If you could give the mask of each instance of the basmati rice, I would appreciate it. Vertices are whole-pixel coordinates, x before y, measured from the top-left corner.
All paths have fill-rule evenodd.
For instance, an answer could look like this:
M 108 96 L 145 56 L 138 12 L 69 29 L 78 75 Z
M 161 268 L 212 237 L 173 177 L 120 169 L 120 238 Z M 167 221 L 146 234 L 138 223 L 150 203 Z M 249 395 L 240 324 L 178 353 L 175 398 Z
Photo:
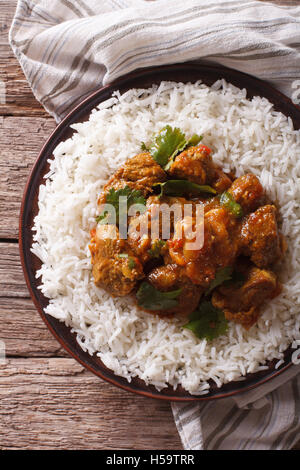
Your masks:
M 78 342 L 85 351 L 99 356 L 106 366 L 129 381 L 136 376 L 160 390 L 168 384 L 176 388 L 180 383 L 190 394 L 201 395 L 209 391 L 208 380 L 213 379 L 218 387 L 227 382 L 242 379 L 247 373 L 262 370 L 267 360 L 276 358 L 281 365 L 284 350 L 295 340 L 300 338 L 300 319 L 299 313 L 300 293 L 300 211 L 299 206 L 300 184 L 300 132 L 294 130 L 291 120 L 275 110 L 269 101 L 262 97 L 246 98 L 246 92 L 220 79 L 210 88 L 200 82 L 184 84 L 166 81 L 149 89 L 132 89 L 122 95 L 118 92 L 92 112 L 88 121 L 73 125 L 75 132 L 72 138 L 58 145 L 50 162 L 50 170 L 39 192 L 39 213 L 35 219 L 33 253 L 41 259 L 42 267 L 36 275 L 41 278 L 40 290 L 50 300 L 45 312 L 66 323 L 76 333 Z M 182 321 L 178 319 L 163 319 L 137 309 L 133 297 L 114 298 L 93 284 L 89 248 L 89 231 L 95 224 L 97 197 L 108 178 L 129 157 L 139 153 L 141 141 L 147 142 L 166 124 L 179 127 L 189 136 L 195 133 L 205 136 L 202 143 L 212 148 L 214 161 L 227 171 L 235 169 L 237 176 L 250 171 L 258 176 L 267 193 L 281 210 L 282 230 L 287 239 L 288 249 L 283 263 L 277 267 L 283 287 L 283 293 L 267 305 L 256 325 L 247 331 L 237 324 L 231 323 L 227 334 L 209 342 L 197 339 L 189 330 L 181 328 Z

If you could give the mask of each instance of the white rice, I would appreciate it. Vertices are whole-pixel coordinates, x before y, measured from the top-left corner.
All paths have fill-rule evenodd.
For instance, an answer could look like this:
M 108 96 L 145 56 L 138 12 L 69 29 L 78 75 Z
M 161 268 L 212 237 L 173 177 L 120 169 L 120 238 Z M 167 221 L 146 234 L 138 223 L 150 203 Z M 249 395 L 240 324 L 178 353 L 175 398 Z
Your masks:
M 121 95 L 117 91 L 112 98 L 92 112 L 89 121 L 71 126 L 77 131 L 73 137 L 57 146 L 50 164 L 50 171 L 39 192 L 39 213 L 35 220 L 33 252 L 42 260 L 42 267 L 36 276 L 41 278 L 41 290 L 50 300 L 45 311 L 68 325 L 76 332 L 78 343 L 91 354 L 96 353 L 108 368 L 130 381 L 135 375 L 160 389 L 170 384 L 175 388 L 180 384 L 189 392 L 196 395 L 209 393 L 208 379 L 214 380 L 218 386 L 230 381 L 239 380 L 247 373 L 261 370 L 268 359 L 282 360 L 284 350 L 294 341 L 300 339 L 300 319 L 299 313 L 300 293 L 300 211 L 299 207 L 300 185 L 300 132 L 294 130 L 290 119 L 275 111 L 268 100 L 258 97 L 246 100 L 246 92 L 220 80 L 210 88 L 200 82 L 193 84 L 165 82 L 146 90 L 134 89 Z M 179 319 L 166 320 L 138 310 L 132 297 L 114 298 L 93 284 L 89 248 L 89 230 L 95 225 L 96 201 L 102 187 L 112 173 L 129 157 L 139 153 L 141 141 L 149 142 L 153 134 L 167 124 L 180 127 L 189 136 L 197 132 L 204 136 L 203 143 L 212 148 L 214 161 L 222 165 L 225 170 L 235 169 L 237 176 L 249 172 L 256 174 L 269 195 L 280 207 L 282 219 L 282 231 L 287 238 L 288 250 L 283 263 L 278 268 L 283 286 L 283 293 L 268 304 L 257 324 L 248 331 L 231 322 L 227 334 L 211 342 L 197 339 L 192 332 L 182 328 Z

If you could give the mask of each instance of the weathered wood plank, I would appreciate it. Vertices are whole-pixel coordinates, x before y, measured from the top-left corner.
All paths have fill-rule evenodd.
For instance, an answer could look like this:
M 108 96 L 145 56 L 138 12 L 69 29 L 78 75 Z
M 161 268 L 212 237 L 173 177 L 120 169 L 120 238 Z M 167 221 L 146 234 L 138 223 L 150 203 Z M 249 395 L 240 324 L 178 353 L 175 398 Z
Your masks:
M 169 405 L 127 394 L 103 382 L 82 369 L 80 365 L 71 359 L 64 359 L 51 358 L 50 360 L 38 359 L 9 359 L 6 367 L 0 366 L 0 449 L 142 449 L 181 449 L 181 444 L 174 425 Z M 300 442 L 293 448 L 300 450 Z M 0 312 L 0 323 L 3 323 Z
M 115 388 L 99 379 L 84 369 L 72 359 L 10 359 L 5 366 L 0 366 L 0 449 L 151 449 L 178 449 L 182 448 L 173 420 L 169 403 L 167 403 L 136 396 Z
M 10 117 L 0 117 L 0 224 L 0 238 L 17 238 L 18 234 L 19 212 L 24 188 L 32 166 L 36 159 L 42 146 L 56 125 L 54 120 L 50 118 Z
M 24 278 L 19 255 L 19 249 L 17 244 L 11 243 L 0 243 L 0 297 L 7 297 L 28 298 L 29 294 Z
M 46 112 L 39 102 L 35 98 L 19 64 L 12 51 L 9 45 L 8 39 L 8 35 L 10 27 L 15 11 L 17 0 L 1 0 L 0 15 L 0 79 L 5 83 L 6 91 L 6 103 L 0 103 L 0 115 L 31 116 L 47 116 Z
M 40 103 L 36 100 L 26 79 L 15 57 L 6 55 L 6 57 L 3 61 L 3 56 L 0 51 L 0 78 L 5 84 L 5 103 L 0 102 L 0 115 L 29 116 L 38 116 L 45 117 L 49 116 Z
M 4 297 L 0 297 L 0 323 L 1 327 L 0 336 L 0 340 L 4 341 L 7 356 L 20 357 L 47 357 L 60 356 L 69 357 L 68 353 L 64 351 L 56 340 L 52 335 L 40 317 L 31 299 Z
M 16 9 L 17 1 L 18 0 L 1 0 L 0 19 L 0 45 L 7 45 L 8 43 L 8 35 L 11 23 Z

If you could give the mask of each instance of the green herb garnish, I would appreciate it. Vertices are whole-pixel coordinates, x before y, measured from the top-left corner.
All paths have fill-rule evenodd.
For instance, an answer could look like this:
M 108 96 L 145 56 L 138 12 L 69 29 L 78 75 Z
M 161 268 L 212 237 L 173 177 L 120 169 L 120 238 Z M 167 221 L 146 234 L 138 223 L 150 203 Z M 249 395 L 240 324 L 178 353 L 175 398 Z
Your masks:
M 126 185 L 124 188 L 116 190 L 113 188 L 110 189 L 106 197 L 106 204 L 110 204 L 114 207 L 116 215 L 116 221 L 118 222 L 123 215 L 122 209 L 120 207 L 119 202 L 119 198 L 122 196 L 127 198 L 127 210 L 134 204 L 138 204 L 146 206 L 146 201 L 141 192 L 141 191 L 133 189 Z M 107 224 L 111 222 L 107 219 L 108 211 L 103 211 L 100 215 L 96 217 L 96 222 L 104 223 Z
M 233 268 L 229 266 L 222 268 L 217 271 L 215 278 L 210 284 L 208 289 L 206 292 L 206 296 L 210 294 L 212 290 L 213 290 L 220 285 L 224 283 L 224 282 L 232 279 L 232 276 Z
M 148 250 L 149 255 L 153 258 L 159 258 L 161 254 L 161 249 L 166 245 L 166 241 L 159 239 L 153 242 L 151 246 L 151 249 Z
M 167 292 L 162 292 L 157 289 L 147 282 L 142 282 L 136 294 L 137 300 L 139 306 L 151 311 L 166 310 L 178 306 L 178 301 L 177 299 L 183 289 L 179 289 Z
M 234 286 L 235 288 L 239 288 L 244 284 L 246 280 L 246 276 L 242 273 L 236 270 L 229 266 L 227 266 L 217 271 L 215 279 L 211 282 L 209 287 L 205 294 L 206 297 L 217 287 L 221 285 L 228 287 Z
M 135 268 L 136 264 L 133 258 L 129 258 L 128 265 L 129 269 L 131 269 L 131 270 Z
M 231 194 L 227 191 L 226 191 L 221 194 L 220 201 L 221 206 L 223 206 L 233 215 L 237 218 L 239 218 L 243 216 L 243 211 L 241 205 L 236 202 Z
M 223 311 L 219 309 L 214 307 L 211 302 L 207 301 L 203 301 L 199 306 L 197 310 L 192 313 L 189 317 L 189 322 L 182 327 L 192 331 L 197 337 L 201 339 L 205 338 L 210 341 L 216 338 L 221 335 L 225 334 L 228 328 L 228 322 L 225 317 Z
M 198 145 L 198 144 L 203 138 L 204 137 L 196 134 L 193 134 L 191 138 L 187 141 L 187 144 L 186 148 L 191 147 L 189 146 L 194 146 Z
M 185 134 L 181 132 L 180 128 L 173 128 L 167 124 L 155 137 L 149 149 L 150 153 L 155 161 L 163 167 L 165 167 L 172 156 L 180 151 L 185 147 L 186 143 Z
M 95 217 L 96 222 L 98 225 L 98 223 L 102 224 L 106 224 L 109 222 L 106 219 L 106 218 L 108 214 L 108 212 L 107 211 L 103 211 L 101 214 Z
M 215 189 L 208 185 L 199 185 L 195 183 L 191 182 L 187 180 L 169 180 L 163 183 L 156 183 L 152 188 L 159 188 L 160 192 L 158 196 L 159 198 L 165 195 L 174 196 L 181 196 L 189 194 L 193 196 L 198 196 L 204 193 L 216 194 Z
M 225 287 L 229 287 L 234 286 L 235 288 L 239 288 L 243 286 L 243 285 L 246 281 L 246 276 L 242 273 L 237 270 L 233 270 L 232 274 L 231 275 L 231 279 L 229 280 L 225 280 L 224 285 Z
M 188 148 L 192 146 L 196 146 L 202 139 L 203 137 L 196 134 L 194 134 L 191 138 L 186 141 L 185 145 L 182 146 L 178 151 L 173 153 L 170 157 L 167 164 L 166 164 L 164 168 L 167 172 L 169 170 L 171 166 L 179 152 L 181 152 Z
M 152 143 L 148 149 L 144 143 L 142 143 L 142 150 L 150 150 L 149 151 L 154 160 L 166 170 L 169 169 L 172 162 L 178 153 L 183 151 L 186 148 L 190 146 L 197 145 L 203 137 L 195 134 L 189 139 L 187 140 L 185 135 L 178 127 L 172 128 L 171 126 L 167 125 L 155 136 Z
M 121 258 L 127 258 L 128 260 L 128 265 L 129 269 L 131 269 L 132 270 L 135 266 L 136 264 L 133 258 L 131 257 L 129 257 L 129 255 L 125 253 L 121 253 L 123 254 L 118 254 L 118 257 Z

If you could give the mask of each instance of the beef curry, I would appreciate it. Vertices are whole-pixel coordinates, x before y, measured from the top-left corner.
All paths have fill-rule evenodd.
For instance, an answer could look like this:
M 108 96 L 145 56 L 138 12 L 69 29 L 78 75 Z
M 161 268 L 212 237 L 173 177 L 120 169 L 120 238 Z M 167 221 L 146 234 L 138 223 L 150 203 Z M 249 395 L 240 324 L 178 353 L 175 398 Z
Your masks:
M 163 316 L 188 315 L 192 324 L 195 319 L 195 311 L 199 327 L 199 315 L 211 315 L 209 324 L 212 329 L 216 327 L 221 314 L 223 319 L 239 323 L 247 329 L 254 325 L 261 312 L 261 305 L 280 294 L 280 285 L 273 269 L 274 264 L 283 257 L 286 242 L 278 229 L 278 211 L 275 205 L 267 199 L 265 192 L 257 176 L 249 173 L 239 177 L 226 173 L 213 161 L 211 149 L 200 143 L 200 138 L 194 137 L 179 144 L 175 149 L 168 149 L 168 155 L 162 157 L 161 148 L 143 145 L 143 151 L 129 159 L 109 180 L 103 189 L 98 201 L 100 214 L 96 228 L 92 229 L 90 248 L 92 260 L 92 270 L 95 284 L 115 296 L 135 295 L 139 307 L 151 313 Z M 132 216 L 125 214 L 128 225 L 126 237 L 121 236 L 118 222 L 108 221 L 106 212 L 100 211 L 105 203 L 117 204 L 120 195 L 127 196 L 129 208 L 130 202 L 137 202 L 144 208 Z M 160 208 L 162 204 L 169 206 L 176 204 L 180 207 L 189 204 L 192 208 L 190 217 L 171 220 L 169 233 L 165 235 L 162 229 Z M 190 250 L 182 225 L 193 227 L 197 224 L 195 208 L 201 206 L 203 213 L 203 242 L 199 249 Z M 151 236 L 153 220 L 157 223 L 156 237 Z M 160 134 L 179 131 L 168 126 Z

